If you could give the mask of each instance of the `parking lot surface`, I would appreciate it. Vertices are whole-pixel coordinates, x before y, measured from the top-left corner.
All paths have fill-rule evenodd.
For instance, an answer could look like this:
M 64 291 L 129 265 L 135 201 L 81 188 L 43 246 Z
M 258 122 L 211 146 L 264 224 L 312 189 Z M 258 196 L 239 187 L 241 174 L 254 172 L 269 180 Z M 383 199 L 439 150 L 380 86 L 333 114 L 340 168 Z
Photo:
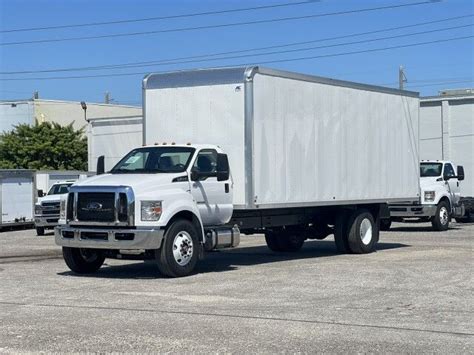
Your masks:
M 52 234 L 37 238 L 33 230 L 20 230 L 0 233 L 0 352 L 168 352 L 311 353 L 318 352 L 471 353 L 474 348 L 473 265 L 474 224 L 454 224 L 448 232 L 432 232 L 429 224 L 395 224 L 391 231 L 382 233 L 378 251 L 368 255 L 338 255 L 331 237 L 323 241 L 308 241 L 299 253 L 276 254 L 267 249 L 262 236 L 244 236 L 240 247 L 234 250 L 211 253 L 200 263 L 196 274 L 186 278 L 168 279 L 161 277 L 153 262 L 109 260 L 95 275 L 77 276 L 69 271 L 62 259 L 60 247 L 55 246 Z

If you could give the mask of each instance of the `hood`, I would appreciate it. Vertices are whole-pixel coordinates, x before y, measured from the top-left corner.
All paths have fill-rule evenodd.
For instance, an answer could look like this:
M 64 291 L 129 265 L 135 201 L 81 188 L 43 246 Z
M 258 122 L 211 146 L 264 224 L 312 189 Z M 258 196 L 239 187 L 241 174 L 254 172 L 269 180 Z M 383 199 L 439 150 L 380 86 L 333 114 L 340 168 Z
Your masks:
M 45 202 L 59 202 L 61 198 L 62 195 L 61 194 L 57 194 L 55 195 L 48 195 L 38 198 L 38 203 Z M 66 193 L 65 195 L 67 195 Z
M 150 190 L 152 191 L 158 187 L 171 184 L 173 179 L 180 176 L 186 176 L 186 172 L 180 172 L 182 173 L 150 174 L 103 174 L 85 179 L 74 184 L 74 186 L 84 187 L 89 186 L 130 186 L 136 194 Z

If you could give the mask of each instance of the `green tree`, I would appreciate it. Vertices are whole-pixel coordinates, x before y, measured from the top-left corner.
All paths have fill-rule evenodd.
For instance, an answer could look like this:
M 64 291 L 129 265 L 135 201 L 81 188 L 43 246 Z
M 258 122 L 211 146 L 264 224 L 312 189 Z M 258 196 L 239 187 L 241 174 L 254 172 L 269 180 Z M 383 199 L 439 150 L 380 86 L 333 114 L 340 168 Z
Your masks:
M 51 123 L 47 122 L 45 123 L 32 125 L 22 124 L 15 126 L 14 130 L 0 134 L 0 168 L 7 169 L 18 169 L 22 168 L 27 169 L 70 170 L 87 170 L 87 141 L 83 130 L 74 130 L 71 124 L 66 126 L 62 126 L 56 123 Z

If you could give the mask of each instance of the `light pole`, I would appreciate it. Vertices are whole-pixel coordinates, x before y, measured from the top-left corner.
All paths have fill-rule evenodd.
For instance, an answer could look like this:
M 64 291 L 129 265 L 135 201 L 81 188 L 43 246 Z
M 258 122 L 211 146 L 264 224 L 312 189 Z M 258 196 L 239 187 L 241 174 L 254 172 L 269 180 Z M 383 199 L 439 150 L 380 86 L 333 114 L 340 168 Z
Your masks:
M 82 102 L 80 103 L 82 108 L 84 111 L 84 117 L 85 121 L 89 123 L 88 119 L 87 118 L 87 106 L 85 102 L 84 101 L 80 101 Z

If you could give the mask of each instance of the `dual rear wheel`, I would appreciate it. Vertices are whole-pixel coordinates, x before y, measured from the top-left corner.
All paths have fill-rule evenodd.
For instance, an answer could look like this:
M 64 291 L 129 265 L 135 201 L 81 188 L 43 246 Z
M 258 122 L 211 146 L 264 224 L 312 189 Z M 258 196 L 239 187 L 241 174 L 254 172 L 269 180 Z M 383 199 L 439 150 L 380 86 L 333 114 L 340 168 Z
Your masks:
M 340 211 L 336 218 L 334 230 L 335 242 L 338 252 L 345 253 L 363 254 L 373 252 L 377 243 L 379 238 L 379 226 L 371 212 L 366 209 L 359 209 L 354 211 L 348 211 L 344 210 Z M 265 233 L 265 238 L 267 245 L 272 251 L 281 252 L 294 252 L 300 250 L 305 240 L 302 231 L 295 229 L 282 229 L 278 230 L 270 230 Z

